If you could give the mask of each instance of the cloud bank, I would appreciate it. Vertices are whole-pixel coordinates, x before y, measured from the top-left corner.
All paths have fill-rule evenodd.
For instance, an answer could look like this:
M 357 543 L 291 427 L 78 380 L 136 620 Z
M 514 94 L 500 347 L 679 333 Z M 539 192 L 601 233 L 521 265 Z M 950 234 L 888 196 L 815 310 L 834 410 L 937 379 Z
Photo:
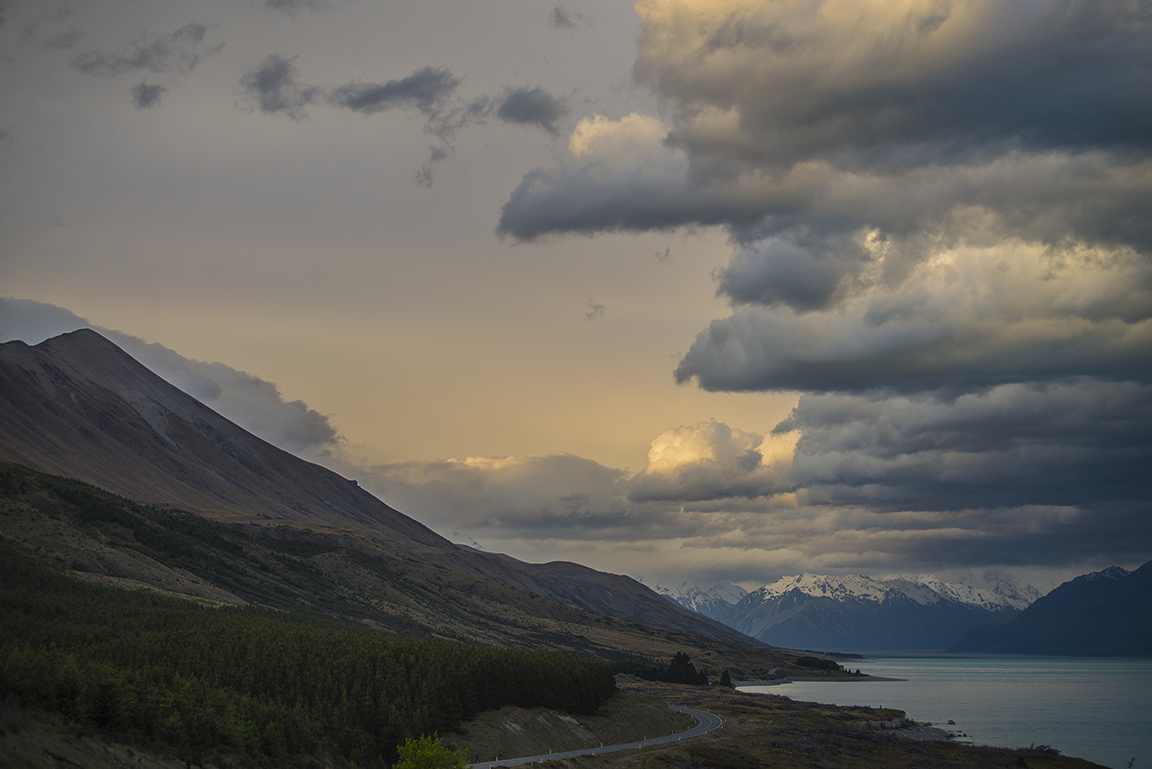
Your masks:
M 485 549 L 535 560 L 577 560 L 605 570 L 755 582 L 804 571 L 865 572 L 961 570 L 988 566 L 1070 568 L 1070 564 L 1139 563 L 1146 560 L 1151 527 L 1144 470 L 1152 461 L 1152 386 L 1086 377 L 1045 384 L 1007 384 L 956 397 L 939 394 L 805 394 L 785 421 L 764 433 L 748 432 L 714 420 L 666 429 L 651 440 L 646 465 L 636 473 L 569 454 L 364 463 L 353 458 L 329 420 L 300 401 L 285 401 L 274 384 L 227 366 L 190 360 L 160 345 L 104 329 L 100 331 L 167 380 L 269 442 L 353 477 L 383 500 L 458 541 L 479 542 Z M 62 308 L 24 300 L 0 299 L 0 338 L 33 342 L 91 324 Z
M 747 433 L 715 421 L 669 429 L 653 440 L 646 468 L 634 474 L 568 455 L 409 462 L 360 469 L 361 485 L 441 531 L 532 560 L 577 560 L 603 569 L 648 574 L 677 574 L 750 583 L 807 571 L 834 573 L 940 572 L 989 567 L 1049 569 L 1067 574 L 1094 564 L 1122 562 L 1136 566 L 1146 560 L 1151 533 L 1142 470 L 1152 457 L 1146 437 L 1152 418 L 1146 387 L 1089 383 L 1038 390 L 1011 386 L 950 402 L 901 398 L 866 401 L 854 396 L 804 396 L 791 418 L 767 436 Z M 1049 418 L 1053 409 L 1088 408 L 1055 421 Z
M 727 460 L 691 464 L 645 491 L 653 463 L 635 477 L 632 502 L 713 500 L 716 515 L 753 516 L 733 524 L 756 542 L 759 521 L 791 521 L 762 540 L 822 562 L 922 558 L 946 563 L 1067 561 L 1114 547 L 1142 558 L 1152 550 L 1152 489 L 1142 469 L 1152 457 L 1152 202 L 1152 42 L 1152 7 L 1146 3 L 929 1 L 917 2 L 642 0 L 634 78 L 661 103 L 661 115 L 592 116 L 579 120 L 562 163 L 527 173 L 503 206 L 497 232 L 521 241 L 561 235 L 721 226 L 731 238 L 732 258 L 713 277 L 731 312 L 700 332 L 674 371 L 675 381 L 719 392 L 801 392 L 794 414 L 770 434 L 794 439 L 788 459 L 756 465 L 754 441 L 732 427 L 683 428 Z M 834 519 L 839 533 L 807 531 L 808 544 L 786 533 L 806 516 L 811 525 Z

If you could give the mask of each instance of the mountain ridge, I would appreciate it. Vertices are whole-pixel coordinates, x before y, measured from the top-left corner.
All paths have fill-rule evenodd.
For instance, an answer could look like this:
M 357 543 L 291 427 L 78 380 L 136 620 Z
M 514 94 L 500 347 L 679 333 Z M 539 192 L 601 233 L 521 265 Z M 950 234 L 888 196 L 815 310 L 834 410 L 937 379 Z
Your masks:
M 16 462 L 42 472 L 76 478 L 140 502 L 189 511 L 230 524 L 270 529 L 288 527 L 296 536 L 374 538 L 373 548 L 400 560 L 416 558 L 433 567 L 518 588 L 580 610 L 601 612 L 731 644 L 756 647 L 762 644 L 726 626 L 672 604 L 630 578 L 563 564 L 526 564 L 513 558 L 457 546 L 334 472 L 290 454 L 249 433 L 162 379 L 95 331 L 85 329 L 58 336 L 33 346 L 11 341 L 0 346 L 0 461 Z
M 947 651 L 971 653 L 1058 655 L 1075 656 L 1152 656 L 1152 560 L 1131 572 L 1116 566 L 1079 576 L 1062 584 L 1030 606 L 1010 622 L 996 627 L 981 627 L 973 630 Z
M 668 597 L 771 645 L 789 648 L 834 649 L 842 651 L 940 649 L 952 644 L 975 627 L 1006 622 L 1041 595 L 1036 589 L 1001 571 L 986 570 L 977 585 L 975 581 L 948 583 L 932 575 L 880 579 L 859 575 L 831 576 L 806 573 L 784 577 L 747 594 L 735 602 L 720 600 L 719 594 L 682 585 L 678 592 L 665 592 Z

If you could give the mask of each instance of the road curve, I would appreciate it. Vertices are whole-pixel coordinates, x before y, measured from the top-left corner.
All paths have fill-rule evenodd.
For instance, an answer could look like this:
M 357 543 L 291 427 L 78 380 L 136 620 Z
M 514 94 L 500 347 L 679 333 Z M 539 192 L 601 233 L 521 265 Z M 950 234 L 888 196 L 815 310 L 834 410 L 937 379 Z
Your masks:
M 670 704 L 672 710 L 692 716 L 699 722 L 695 726 L 685 731 L 662 737 L 646 738 L 642 740 L 628 743 L 539 755 L 530 757 L 514 758 L 468 765 L 473 769 L 491 769 L 495 767 L 511 767 L 551 760 L 571 758 L 645 747 L 675 742 L 705 734 L 723 725 L 722 719 L 718 716 L 708 712 Z

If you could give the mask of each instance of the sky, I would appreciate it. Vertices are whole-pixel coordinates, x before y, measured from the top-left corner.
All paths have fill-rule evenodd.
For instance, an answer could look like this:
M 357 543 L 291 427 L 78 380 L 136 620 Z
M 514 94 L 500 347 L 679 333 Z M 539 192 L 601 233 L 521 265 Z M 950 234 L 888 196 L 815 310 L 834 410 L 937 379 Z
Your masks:
M 1114 564 L 1134 569 L 1152 555 L 1152 3 L 1142 0 L 742 0 L 375 2 L 368 0 L 0 0 L 0 338 L 32 342 L 85 325 L 100 329 L 154 370 L 261 437 L 340 472 L 449 538 L 532 561 L 568 560 L 656 581 L 732 581 L 750 588 L 797 573 L 955 576 L 1002 568 L 1042 587 Z

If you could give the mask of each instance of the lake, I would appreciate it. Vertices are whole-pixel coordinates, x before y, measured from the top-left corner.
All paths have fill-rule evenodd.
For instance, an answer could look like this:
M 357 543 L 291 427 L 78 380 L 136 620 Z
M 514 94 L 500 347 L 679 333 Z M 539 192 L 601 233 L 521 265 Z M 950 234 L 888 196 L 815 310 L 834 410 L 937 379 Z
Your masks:
M 845 667 L 872 675 L 907 680 L 887 682 L 861 680 L 797 682 L 783 685 L 741 687 L 741 691 L 784 695 L 792 699 L 844 705 L 866 705 L 904 710 L 911 719 L 968 735 L 972 742 L 1003 747 L 1050 745 L 1065 755 L 1078 756 L 1115 769 L 1126 769 L 1133 758 L 1132 769 L 1152 769 L 1152 660 L 1060 658 L 876 658 L 843 662 Z

